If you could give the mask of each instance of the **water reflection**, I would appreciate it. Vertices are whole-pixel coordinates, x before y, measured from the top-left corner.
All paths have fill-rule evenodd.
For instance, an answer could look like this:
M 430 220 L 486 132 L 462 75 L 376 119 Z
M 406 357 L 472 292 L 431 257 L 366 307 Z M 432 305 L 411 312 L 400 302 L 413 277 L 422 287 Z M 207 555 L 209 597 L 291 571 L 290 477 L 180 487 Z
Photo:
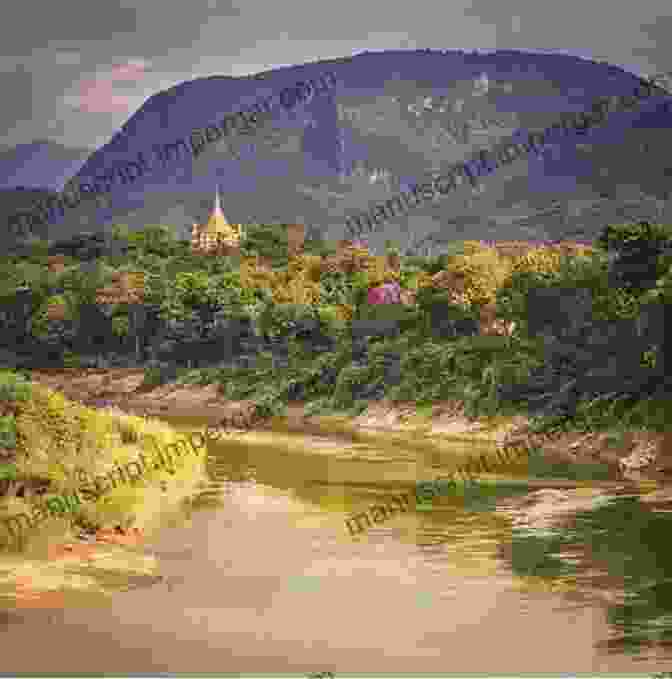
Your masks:
M 343 443 L 330 447 L 303 448 L 301 438 L 277 438 L 276 445 L 253 445 L 246 436 L 209 445 L 207 464 L 209 479 L 179 517 L 169 516 L 147 546 L 162 582 L 152 582 L 138 566 L 128 579 L 115 576 L 109 606 L 86 607 L 71 596 L 63 605 L 63 624 L 40 628 L 36 620 L 4 629 L 3 669 L 70 674 L 103 666 L 108 673 L 212 672 L 227 666 L 240 673 L 284 672 L 303 675 L 322 667 L 342 674 L 360 672 L 464 673 L 621 672 L 661 667 L 660 650 L 668 641 L 666 618 L 670 603 L 666 575 L 669 569 L 664 548 L 665 517 L 641 508 L 635 498 L 621 498 L 568 518 L 546 530 L 520 530 L 510 513 L 532 480 L 500 477 L 453 495 L 439 496 L 353 538 L 346 532 L 344 517 L 388 494 L 414 491 L 415 482 L 449 474 L 465 445 L 427 453 L 397 445 L 381 450 Z M 522 591 L 518 585 L 529 581 L 567 585 L 559 592 Z M 36 635 L 41 641 L 41 654 L 33 653 Z M 608 601 L 595 594 L 624 594 Z M 632 658 L 623 650 L 630 643 Z M 199 423 L 183 423 L 185 430 Z
M 500 552 L 509 562 L 514 574 L 522 576 L 530 575 L 573 582 L 577 592 L 592 590 L 612 595 L 607 611 L 607 619 L 612 628 L 611 638 L 598 643 L 597 648 L 612 653 L 638 653 L 645 647 L 670 645 L 672 641 L 672 556 L 667 541 L 672 530 L 672 517 L 666 513 L 656 513 L 641 503 L 637 497 L 613 497 L 593 510 L 577 513 L 564 525 L 548 530 L 528 531 L 516 528 L 512 529 L 511 544 L 500 547 Z
M 594 642 L 596 650 L 609 654 L 638 653 L 646 646 L 664 647 L 672 642 L 672 557 L 665 542 L 672 516 L 653 512 L 633 497 L 614 497 L 589 511 L 578 512 L 553 528 L 525 530 L 511 525 L 510 517 L 498 510 L 529 491 L 524 479 L 498 479 L 496 483 L 480 483 L 454 495 L 440 496 L 354 538 L 347 535 L 343 519 L 388 495 L 413 492 L 416 482 L 449 473 L 453 465 L 433 454 L 419 455 L 412 463 L 397 457 L 380 464 L 385 457 L 354 458 L 348 454 L 310 455 L 300 451 L 274 450 L 227 440 L 209 444 L 208 472 L 212 480 L 191 505 L 195 508 L 219 508 L 236 492 L 248 500 L 270 501 L 279 494 L 291 499 L 296 527 L 310 532 L 317 558 L 331 558 L 345 562 L 372 558 L 371 548 L 383 550 L 387 561 L 405 553 L 415 566 L 408 565 L 417 581 L 419 604 L 456 596 L 457 582 L 473 579 L 512 577 L 562 585 L 566 601 L 605 609 L 610 632 Z M 567 469 L 538 462 L 530 466 L 530 475 L 539 478 L 607 479 L 611 473 L 596 467 Z M 324 591 L 305 574 L 289 588 L 306 596 Z M 451 585 L 451 573 L 458 579 Z

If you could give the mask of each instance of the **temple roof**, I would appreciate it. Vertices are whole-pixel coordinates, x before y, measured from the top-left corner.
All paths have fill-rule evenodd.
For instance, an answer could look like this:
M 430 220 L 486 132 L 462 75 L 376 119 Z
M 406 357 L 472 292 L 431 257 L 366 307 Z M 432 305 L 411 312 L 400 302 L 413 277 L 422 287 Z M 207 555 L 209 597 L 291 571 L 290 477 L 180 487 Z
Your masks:
M 239 233 L 236 226 L 229 224 L 221 209 L 221 204 L 218 187 L 217 189 L 215 203 L 213 210 L 209 217 L 208 222 L 201 228 L 206 232 L 210 234 L 221 234 L 227 237 L 239 238 Z

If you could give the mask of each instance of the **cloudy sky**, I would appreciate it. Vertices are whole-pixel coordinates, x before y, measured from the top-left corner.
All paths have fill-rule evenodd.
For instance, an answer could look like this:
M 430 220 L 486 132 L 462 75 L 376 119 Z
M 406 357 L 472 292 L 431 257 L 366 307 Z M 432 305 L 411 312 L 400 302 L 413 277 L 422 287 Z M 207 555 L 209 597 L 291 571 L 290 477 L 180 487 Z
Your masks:
M 22 0 L 14 2 L 0 24 L 0 80 L 3 86 L 0 145 L 10 146 L 47 138 L 70 147 L 95 149 L 106 141 L 153 94 L 185 80 L 208 75 L 248 75 L 280 66 L 388 49 L 519 49 L 557 51 L 610 62 L 638 74 L 672 70 L 670 35 L 672 24 L 671 0 L 640 0 L 634 3 L 605 0 L 425 0 L 393 3 L 388 0 L 309 0 L 57 0 Z

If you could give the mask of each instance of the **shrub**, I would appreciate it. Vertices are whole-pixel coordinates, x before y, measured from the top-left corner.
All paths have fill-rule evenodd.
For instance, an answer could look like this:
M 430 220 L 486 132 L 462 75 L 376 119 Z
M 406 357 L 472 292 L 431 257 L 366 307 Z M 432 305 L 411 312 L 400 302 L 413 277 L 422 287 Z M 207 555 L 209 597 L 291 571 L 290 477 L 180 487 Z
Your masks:
M 343 314 L 337 305 L 320 305 L 317 309 L 317 314 L 320 324 L 320 328 L 325 334 L 334 336 L 343 331 L 345 327 L 345 321 L 350 320 L 343 317 Z
M 268 387 L 253 398 L 255 409 L 255 416 L 265 418 L 284 414 L 286 410 L 286 404 L 283 399 L 282 389 L 277 387 Z
M 11 402 L 22 401 L 26 401 L 30 399 L 32 394 L 32 390 L 30 382 L 27 378 L 15 372 L 3 369 L 0 373 L 0 401 L 7 401 Z
M 5 416 L 0 416 L 0 448 L 13 449 L 16 447 L 17 437 L 16 421 L 13 415 L 9 415 Z
M 149 367 L 145 367 L 144 372 L 143 386 L 150 387 L 155 387 L 160 386 L 163 382 L 162 369 L 158 366 L 153 366 Z
M 260 315 L 259 322 L 259 328 L 262 333 L 275 337 L 282 337 L 286 336 L 296 329 L 301 321 L 318 319 L 315 309 L 302 304 L 277 304 L 267 305 Z
M 62 358 L 62 364 L 64 368 L 77 368 L 81 367 L 81 357 L 75 353 L 69 350 L 64 350 Z
M 652 289 L 648 290 L 642 295 L 641 302 L 643 304 L 651 302 L 658 302 L 664 304 L 668 304 L 672 303 L 672 269 L 668 269 L 656 282 L 656 284 Z
M 118 315 L 112 318 L 112 330 L 115 335 L 119 337 L 124 337 L 128 335 L 129 331 L 129 318 L 127 313 L 122 315 Z
M 497 386 L 501 383 L 521 383 L 529 377 L 531 370 L 543 362 L 536 344 L 524 341 L 513 341 L 508 338 L 493 336 L 475 336 L 448 342 L 438 342 L 434 340 L 415 341 L 402 337 L 398 343 L 398 350 L 401 356 L 402 383 L 390 389 L 385 397 L 396 400 L 410 400 L 419 403 L 428 403 L 438 400 L 457 400 L 464 402 L 467 415 L 492 414 L 506 411 L 507 406 L 499 400 Z M 378 350 L 383 351 L 387 348 L 382 342 Z M 408 342 L 407 346 L 400 346 Z

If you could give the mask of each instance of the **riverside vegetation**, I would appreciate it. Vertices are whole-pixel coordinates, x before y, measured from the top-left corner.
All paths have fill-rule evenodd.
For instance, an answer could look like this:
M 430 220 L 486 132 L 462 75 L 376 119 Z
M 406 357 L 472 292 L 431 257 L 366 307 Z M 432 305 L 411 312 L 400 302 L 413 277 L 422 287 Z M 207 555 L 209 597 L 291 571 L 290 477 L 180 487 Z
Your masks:
M 145 468 L 142 477 L 136 475 L 132 484 L 115 484 L 101 490 L 98 479 L 108 479 L 123 466 L 138 465 L 136 458 L 155 457 L 155 450 L 178 449 L 183 442 L 172 427 L 160 422 L 109 410 L 101 411 L 82 406 L 45 387 L 30 382 L 20 375 L 4 370 L 0 376 L 0 398 L 6 422 L 3 452 L 5 459 L 11 459 L 16 473 L 0 482 L 0 522 L 10 535 L 1 537 L 4 550 L 29 549 L 55 536 L 72 537 L 79 532 L 94 532 L 100 529 L 152 528 L 161 508 L 178 505 L 193 495 L 205 477 L 203 455 L 183 456 L 177 466 L 155 464 Z M 63 498 L 78 498 L 64 507 Z M 96 480 L 82 486 L 82 478 Z M 22 516 L 31 530 L 24 531 Z M 79 502 L 78 492 L 82 493 L 85 502 Z
M 188 446 L 186 440 L 179 440 L 164 447 L 160 446 L 154 436 L 146 436 L 152 443 L 154 450 L 153 464 L 148 462 L 144 453 L 138 454 L 142 464 L 136 459 L 127 462 L 122 466 L 115 458 L 113 471 L 108 471 L 105 475 L 99 474 L 92 480 L 90 475 L 83 467 L 77 467 L 75 471 L 79 484 L 70 496 L 62 495 L 49 496 L 44 502 L 37 503 L 33 508 L 31 517 L 23 513 L 0 519 L 9 533 L 19 546 L 23 544 L 25 537 L 25 528 L 34 529 L 50 517 L 63 515 L 68 512 L 75 514 L 83 499 L 87 502 L 94 502 L 117 487 L 117 481 L 121 484 L 133 484 L 146 475 L 149 469 L 165 469 L 172 475 L 176 474 L 175 463 L 183 455 L 191 453 L 199 456 L 198 448 L 205 450 L 206 439 L 201 435 L 199 445 L 194 445 L 194 437 L 192 433 Z M 103 486 L 109 481 L 111 485 L 106 488 Z M 133 474 L 130 472 L 133 465 Z M 114 472 L 118 475 L 116 479 Z
M 1 401 L 0 441 L 5 460 L 13 462 L 20 426 L 14 410 L 31 368 L 145 366 L 147 389 L 170 381 L 218 386 L 225 399 L 252 401 L 259 417 L 282 414 L 290 401 L 303 401 L 309 413 L 361 413 L 373 398 L 415 402 L 420 410 L 440 400 L 459 401 L 468 417 L 529 414 L 534 430 L 667 430 L 669 419 L 669 391 L 665 367 L 672 339 L 664 331 L 672 280 L 668 250 L 672 236 L 668 227 L 643 222 L 607 227 L 593 245 L 456 242 L 450 252 L 434 257 L 400 256 L 390 243 L 385 257 L 373 257 L 360 242 L 332 246 L 311 234 L 299 252 L 290 252 L 284 225 L 248 225 L 239 256 L 205 256 L 192 253 L 188 242 L 177 240 L 166 227 L 150 227 L 138 233 L 116 228 L 113 241 L 77 240 L 55 244 L 34 241 L 28 254 L 4 257 L 0 297 L 2 359 L 19 370 Z M 143 303 L 96 303 L 96 290 L 124 271 L 144 275 Z M 155 426 L 123 420 L 125 428 Z M 63 253 L 54 268 L 54 251 Z

